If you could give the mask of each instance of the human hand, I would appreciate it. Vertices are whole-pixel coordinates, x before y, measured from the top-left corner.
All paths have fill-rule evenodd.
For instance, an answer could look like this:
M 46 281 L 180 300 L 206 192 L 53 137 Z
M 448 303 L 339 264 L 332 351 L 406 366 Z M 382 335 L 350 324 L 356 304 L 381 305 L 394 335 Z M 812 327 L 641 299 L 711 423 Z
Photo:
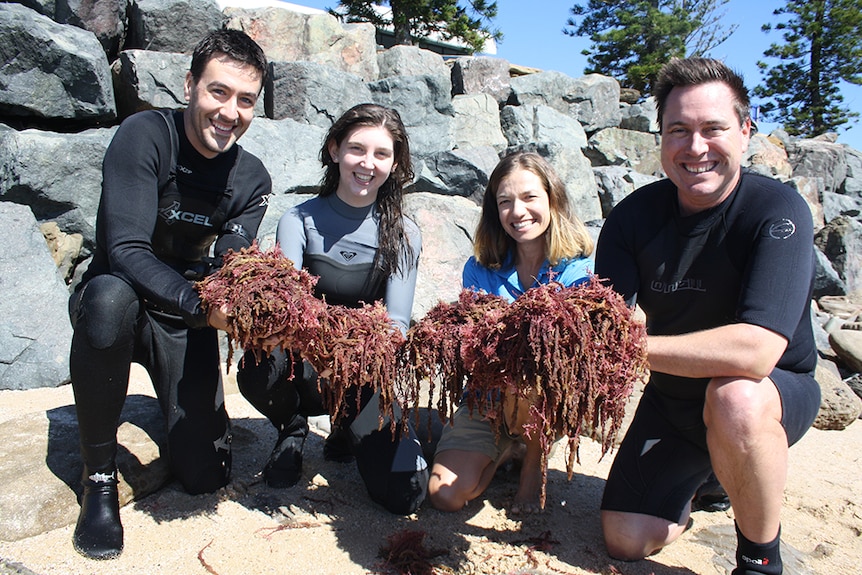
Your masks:
M 231 321 L 231 316 L 227 305 L 223 305 L 219 307 L 211 307 L 208 311 L 207 320 L 209 325 L 214 328 L 224 331 L 230 331 Z

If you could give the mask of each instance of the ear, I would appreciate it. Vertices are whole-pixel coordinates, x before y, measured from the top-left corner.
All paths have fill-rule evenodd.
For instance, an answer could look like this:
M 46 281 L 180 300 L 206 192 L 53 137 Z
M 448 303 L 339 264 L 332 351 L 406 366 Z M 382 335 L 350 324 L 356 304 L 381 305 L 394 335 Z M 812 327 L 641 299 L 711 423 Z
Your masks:
M 184 85 L 184 97 L 187 102 L 190 100 L 192 91 L 193 90 L 194 80 L 191 71 L 188 71 L 185 78 Z
M 330 157 L 335 164 L 339 162 L 337 151 L 338 153 L 338 145 L 334 140 L 329 142 L 328 146 L 328 150 Z

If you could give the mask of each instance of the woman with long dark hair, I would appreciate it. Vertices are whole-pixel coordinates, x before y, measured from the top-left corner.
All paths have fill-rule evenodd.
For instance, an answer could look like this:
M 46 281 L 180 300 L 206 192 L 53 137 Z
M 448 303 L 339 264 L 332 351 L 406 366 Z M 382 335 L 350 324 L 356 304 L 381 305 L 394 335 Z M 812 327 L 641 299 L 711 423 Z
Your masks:
M 361 104 L 345 112 L 330 128 L 319 154 L 325 171 L 318 195 L 285 212 L 278 224 L 277 241 L 284 256 L 317 277 L 316 294 L 330 303 L 351 307 L 382 300 L 395 327 L 405 333 L 410 321 L 422 237 L 417 226 L 402 213 L 403 187 L 413 176 L 408 137 L 396 110 L 373 104 Z M 387 425 L 378 431 L 378 400 L 365 387 L 357 409 L 356 390 L 348 393 L 339 418 L 324 445 L 325 459 L 348 462 L 354 458 L 371 497 L 393 513 L 408 514 L 416 510 L 424 498 L 427 486 L 427 467 L 415 434 L 393 437 Z M 291 487 L 302 478 L 303 447 L 308 431 L 307 417 L 326 413 L 319 394 L 317 376 L 309 365 L 290 352 L 278 349 L 258 364 L 250 351 L 245 354 L 237 378 L 241 393 L 275 425 L 280 436 L 263 472 L 266 483 L 273 487 Z

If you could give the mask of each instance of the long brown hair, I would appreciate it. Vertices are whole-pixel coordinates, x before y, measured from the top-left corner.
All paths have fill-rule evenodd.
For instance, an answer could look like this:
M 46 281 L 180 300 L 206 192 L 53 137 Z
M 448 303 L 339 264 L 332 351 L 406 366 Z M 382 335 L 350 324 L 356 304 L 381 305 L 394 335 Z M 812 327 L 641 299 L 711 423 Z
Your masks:
M 379 219 L 378 240 L 378 249 L 374 259 L 374 277 L 386 277 L 410 269 L 416 260 L 416 255 L 404 230 L 403 197 L 403 186 L 414 177 L 407 133 L 399 114 L 396 110 L 379 105 L 364 103 L 350 108 L 331 126 L 321 148 L 319 156 L 325 169 L 319 195 L 325 197 L 337 192 L 340 176 L 339 166 L 330 155 L 329 148 L 334 143 L 336 147 L 358 127 L 381 127 L 387 130 L 393 139 L 394 165 L 392 172 L 377 192 L 376 205 Z
M 496 195 L 502 180 L 517 170 L 526 170 L 538 176 L 549 198 L 550 222 L 544 236 L 546 256 L 552 266 L 559 264 L 562 259 L 589 256 L 593 249 L 593 240 L 571 206 L 564 184 L 550 164 L 536 152 L 516 152 L 505 157 L 498 163 L 491 175 L 483 197 L 482 212 L 476 229 L 474 241 L 474 254 L 480 265 L 497 270 L 514 249 L 516 243 L 504 229 L 500 221 Z

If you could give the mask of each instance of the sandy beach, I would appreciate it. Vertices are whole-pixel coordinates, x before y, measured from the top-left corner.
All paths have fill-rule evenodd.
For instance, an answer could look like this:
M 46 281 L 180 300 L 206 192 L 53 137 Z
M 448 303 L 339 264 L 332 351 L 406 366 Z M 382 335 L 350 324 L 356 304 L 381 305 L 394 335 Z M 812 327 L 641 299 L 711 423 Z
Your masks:
M 321 453 L 325 430 L 313 426 L 305 451 L 304 477 L 298 486 L 280 491 L 264 485 L 260 473 L 275 439 L 275 431 L 237 392 L 230 373 L 226 379 L 227 405 L 234 427 L 234 464 L 232 484 L 212 495 L 189 496 L 174 481 L 151 495 L 122 508 L 126 546 L 120 558 L 109 562 L 94 562 L 78 555 L 71 546 L 73 524 L 16 542 L 0 542 L 0 573 L 16 573 L 20 566 L 39 575 L 80 575 L 102 573 L 117 575 L 181 574 L 185 575 L 298 574 L 343 575 L 404 572 L 380 551 L 399 541 L 413 541 L 414 574 L 495 574 L 712 575 L 729 573 L 734 547 L 732 512 L 694 512 L 692 527 L 679 541 L 647 560 L 631 563 L 612 560 L 606 554 L 600 533 L 598 505 L 613 454 L 600 458 L 600 445 L 584 438 L 572 480 L 566 480 L 564 447 L 557 448 L 550 463 L 547 508 L 541 515 L 514 516 L 505 511 L 517 488 L 517 470 L 501 470 L 484 496 L 456 514 L 441 513 L 425 503 L 418 513 L 405 518 L 391 515 L 368 499 L 355 465 L 324 461 Z M 843 431 L 812 430 L 790 451 L 790 467 L 782 522 L 785 574 L 856 575 L 862 558 L 862 483 L 859 448 L 862 443 L 862 425 L 858 421 Z M 0 392 L 0 421 L 73 403 L 70 385 L 55 389 Z M 153 394 L 141 370 L 135 370 L 130 393 Z

